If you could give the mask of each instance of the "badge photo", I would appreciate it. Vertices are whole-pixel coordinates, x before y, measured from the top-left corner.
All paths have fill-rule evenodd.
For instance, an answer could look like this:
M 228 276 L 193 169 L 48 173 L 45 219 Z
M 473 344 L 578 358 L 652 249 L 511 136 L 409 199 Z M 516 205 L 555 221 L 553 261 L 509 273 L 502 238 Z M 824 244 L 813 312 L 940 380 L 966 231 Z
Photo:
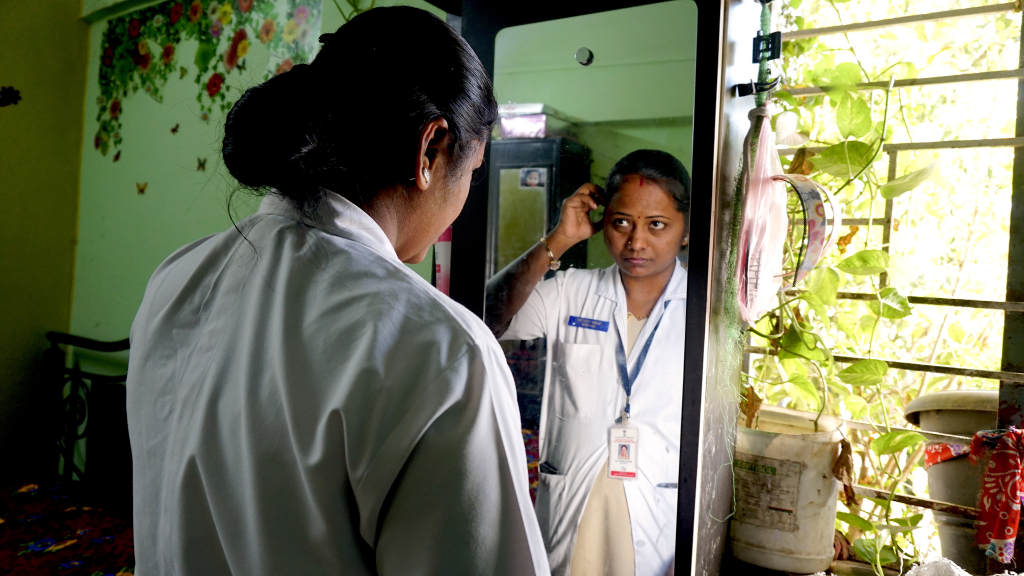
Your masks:
M 611 427 L 609 437 L 609 454 L 608 471 L 611 478 L 632 480 L 637 478 L 638 434 L 638 428 L 628 424 L 624 424 Z

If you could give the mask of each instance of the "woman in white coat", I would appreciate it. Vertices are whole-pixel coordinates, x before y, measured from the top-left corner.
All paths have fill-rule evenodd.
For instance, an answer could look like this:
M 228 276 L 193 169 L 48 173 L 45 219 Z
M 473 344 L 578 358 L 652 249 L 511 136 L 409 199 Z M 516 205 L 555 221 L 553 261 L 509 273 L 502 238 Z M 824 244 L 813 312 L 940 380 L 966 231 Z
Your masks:
M 231 229 L 185 246 L 167 259 L 152 276 L 132 329 L 128 392 L 128 414 L 133 458 L 135 550 L 138 576 L 239 575 L 548 574 L 547 560 L 531 503 L 513 381 L 496 341 L 479 319 L 431 287 L 402 263 L 422 261 L 429 247 L 461 211 L 497 110 L 490 83 L 476 55 L 449 25 L 422 10 L 404 7 L 370 9 L 327 36 L 316 59 L 246 91 L 231 108 L 224 130 L 223 157 L 227 169 L 243 186 L 266 195 L 257 213 Z
M 502 339 L 547 338 L 547 366 L 539 436 L 541 466 L 536 508 L 554 575 L 662 576 L 673 569 L 682 395 L 682 352 L 684 344 L 686 273 L 678 260 L 679 250 L 688 242 L 689 176 L 679 160 L 662 151 L 639 150 L 621 159 L 609 174 L 606 193 L 587 183 L 563 203 L 559 224 L 547 237 L 493 278 L 488 287 L 487 325 Z M 615 264 L 604 270 L 569 269 L 541 282 L 548 270 L 558 270 L 561 253 L 601 230 Z M 588 213 L 605 203 L 604 221 L 592 223 Z

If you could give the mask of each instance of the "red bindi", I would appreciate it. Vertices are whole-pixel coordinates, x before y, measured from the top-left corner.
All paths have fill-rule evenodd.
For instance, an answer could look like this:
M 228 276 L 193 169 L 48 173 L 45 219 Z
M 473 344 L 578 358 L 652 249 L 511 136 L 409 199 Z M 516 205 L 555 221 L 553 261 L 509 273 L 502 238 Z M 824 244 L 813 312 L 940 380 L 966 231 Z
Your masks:
M 645 180 L 643 176 L 641 174 L 640 179 L 639 186 L 642 187 L 644 186 Z

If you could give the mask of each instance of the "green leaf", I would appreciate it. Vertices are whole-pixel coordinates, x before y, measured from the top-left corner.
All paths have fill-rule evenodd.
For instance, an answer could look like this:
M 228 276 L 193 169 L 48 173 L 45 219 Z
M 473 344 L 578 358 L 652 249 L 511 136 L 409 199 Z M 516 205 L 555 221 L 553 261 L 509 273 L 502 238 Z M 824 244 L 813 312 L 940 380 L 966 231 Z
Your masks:
M 873 150 L 868 144 L 858 141 L 849 141 L 830 146 L 811 159 L 814 168 L 837 178 L 849 178 L 856 174 L 872 160 Z
M 899 64 L 903 66 L 904 70 L 902 75 L 902 79 L 913 79 L 918 77 L 919 71 L 914 63 L 906 61 Z
M 808 375 L 809 371 L 804 361 L 801 359 L 788 358 L 779 360 L 779 362 L 787 374 L 801 374 L 805 376 Z
M 817 295 L 811 292 L 805 292 L 800 295 L 800 299 L 806 302 L 811 309 L 815 312 L 819 320 L 824 324 L 827 329 L 830 325 L 830 319 L 822 301 Z
M 884 81 L 894 76 L 898 79 L 910 79 L 917 78 L 919 71 L 914 63 L 907 61 L 903 61 L 895 64 L 883 70 L 875 76 L 875 79 Z M 896 39 L 895 34 L 891 39 Z
M 817 341 L 813 335 L 809 333 L 811 326 L 803 322 L 804 332 L 799 331 L 796 327 L 792 326 L 788 327 L 780 342 L 781 349 L 779 352 L 779 359 L 796 358 L 807 359 L 819 361 L 825 361 L 829 358 L 826 353 L 817 347 Z
M 880 562 L 883 566 L 895 563 L 899 560 L 899 557 L 891 546 L 887 546 L 882 548 L 880 556 Z
M 860 317 L 857 322 L 857 327 L 861 334 L 861 335 L 866 336 L 871 332 L 874 327 L 879 321 L 878 316 L 867 314 Z
M 880 360 L 870 359 L 866 359 L 855 362 L 838 373 L 838 377 L 844 382 L 851 385 L 862 386 L 872 386 L 880 384 L 888 370 L 888 366 L 886 362 Z
M 868 413 L 868 406 L 866 400 L 860 396 L 853 394 L 851 394 L 843 400 L 845 406 L 850 413 L 852 418 L 858 420 L 862 419 Z
M 214 58 L 216 51 L 216 44 L 205 42 L 200 44 L 195 56 L 194 62 L 201 74 L 208 69 L 210 61 Z
M 858 538 L 852 545 L 854 551 L 858 558 L 875 565 L 877 555 L 877 561 L 884 566 L 895 562 L 899 559 L 892 548 L 887 546 L 879 548 L 877 538 Z
M 874 526 L 868 521 L 854 514 L 847 512 L 837 511 L 837 518 L 853 527 L 855 526 L 865 532 L 869 532 L 874 530 Z
M 888 199 L 895 198 L 919 186 L 933 177 L 939 172 L 939 162 L 934 162 L 925 167 L 890 181 L 883 185 L 879 190 L 882 197 Z
M 907 522 L 907 526 L 908 525 L 918 526 L 925 516 L 921 513 L 904 518 L 899 520 L 903 520 Z
M 948 337 L 956 343 L 963 344 L 965 339 L 967 335 L 966 331 L 961 327 L 959 323 L 955 322 L 951 325 L 950 325 L 947 331 Z
M 821 89 L 825 91 L 828 99 L 829 106 L 834 110 L 838 109 L 839 104 L 848 96 L 856 96 L 857 91 L 849 86 L 841 85 L 839 86 L 820 86 Z
M 854 275 L 869 275 L 878 274 L 887 270 L 889 263 L 889 254 L 880 250 L 862 250 L 847 258 L 840 262 L 837 266 L 841 271 Z
M 800 8 L 798 7 L 802 4 L 802 0 L 790 0 L 789 4 L 790 8 L 795 9 Z
M 877 545 L 874 538 L 859 538 L 852 543 L 853 550 L 857 557 L 867 562 L 873 563 L 875 560 Z
M 883 511 L 888 511 L 890 508 L 890 502 L 886 499 L 883 498 L 865 497 L 868 500 L 874 503 L 883 509 Z
M 828 388 L 832 398 L 835 400 L 841 401 L 850 396 L 851 394 L 849 387 L 834 379 L 827 379 Z
M 774 97 L 794 107 L 799 107 L 801 103 L 797 99 L 787 92 L 785 91 L 778 91 L 774 93 Z M 803 0 L 797 0 L 798 2 Z
M 813 293 L 826 305 L 836 305 L 836 296 L 840 281 L 839 273 L 830 267 L 816 269 L 808 280 L 808 288 Z
M 921 528 L 917 526 L 891 525 L 889 524 L 877 524 L 876 529 L 880 531 L 884 530 L 893 533 L 903 533 L 912 531 Z M 892 520 L 895 522 L 897 520 Z
M 851 62 L 847 62 L 836 65 L 832 79 L 834 84 L 838 86 L 852 86 L 862 81 L 861 68 L 855 63 Z
M 913 313 L 912 309 L 907 298 L 900 294 L 895 287 L 890 286 L 882 289 L 879 293 L 881 300 L 870 301 L 868 305 L 871 312 L 878 316 L 889 319 L 900 319 L 908 316 Z
M 916 432 L 904 430 L 883 434 L 871 442 L 871 449 L 879 456 L 896 453 L 927 440 L 924 436 Z
M 816 387 L 807 377 L 799 374 L 791 374 L 789 382 L 795 386 L 805 397 L 807 404 L 811 406 L 816 410 L 820 407 L 821 397 L 820 391 Z
M 836 111 L 836 122 L 841 135 L 844 139 L 853 138 L 860 138 L 870 133 L 873 126 L 870 108 L 863 99 L 853 94 L 848 93 L 842 97 Z

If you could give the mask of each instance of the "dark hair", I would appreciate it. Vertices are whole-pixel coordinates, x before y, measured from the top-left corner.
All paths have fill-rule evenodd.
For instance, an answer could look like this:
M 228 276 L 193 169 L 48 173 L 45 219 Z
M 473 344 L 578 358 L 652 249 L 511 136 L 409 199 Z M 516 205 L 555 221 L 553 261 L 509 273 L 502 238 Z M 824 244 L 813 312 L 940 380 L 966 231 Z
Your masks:
M 271 188 L 292 201 L 303 213 L 310 214 L 329 190 L 365 207 L 380 189 L 414 179 L 420 132 L 430 122 L 439 118 L 447 120 L 450 135 L 451 175 L 463 168 L 471 144 L 486 139 L 497 117 L 497 105 L 487 73 L 474 52 L 454 29 L 427 11 L 410 7 L 375 8 L 353 18 L 332 34 L 321 36 L 323 46 L 311 65 L 300 65 L 244 92 L 227 115 L 222 152 L 225 165 L 237 182 L 252 190 L 264 192 Z
M 688 214 L 690 206 L 690 177 L 686 169 L 680 161 L 672 155 L 664 151 L 643 149 L 632 152 L 618 161 L 610 172 L 606 184 L 606 197 L 609 201 L 618 190 L 627 176 L 638 175 L 652 181 L 672 196 L 679 211 L 684 214 Z

